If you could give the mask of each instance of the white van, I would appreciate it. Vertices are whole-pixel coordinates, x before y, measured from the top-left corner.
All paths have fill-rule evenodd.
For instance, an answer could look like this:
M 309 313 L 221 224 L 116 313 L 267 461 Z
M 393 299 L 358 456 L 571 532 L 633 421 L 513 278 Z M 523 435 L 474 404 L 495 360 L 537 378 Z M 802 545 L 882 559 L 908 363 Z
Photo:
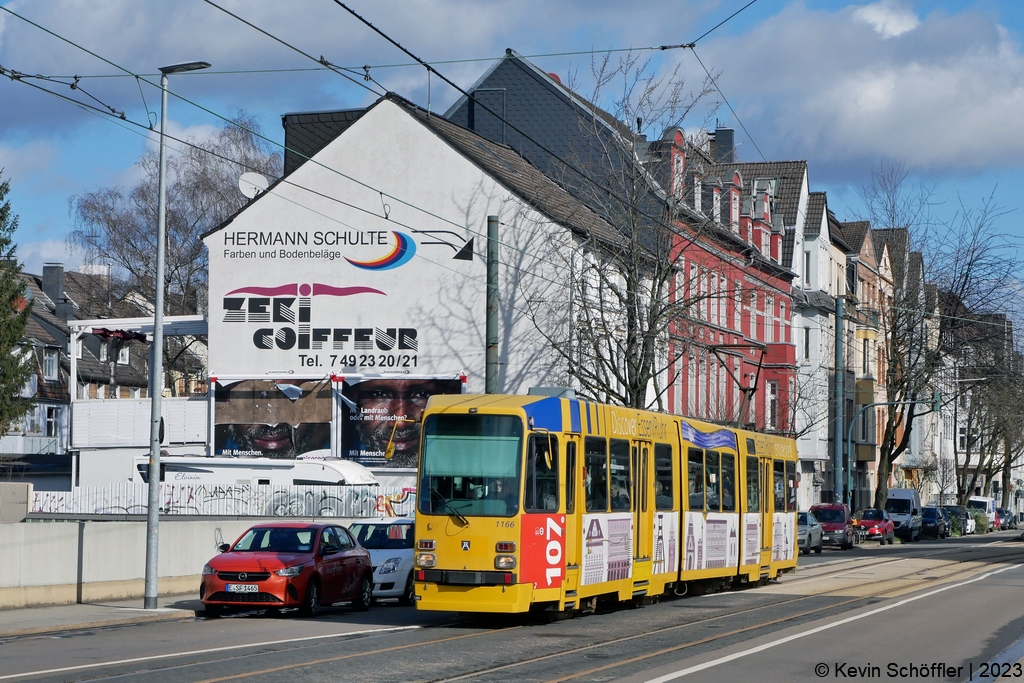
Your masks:
M 889 488 L 885 509 L 889 514 L 894 523 L 896 535 L 910 542 L 920 540 L 923 522 L 922 507 L 918 490 L 914 488 Z
M 985 513 L 989 520 L 989 530 L 998 530 L 994 528 L 997 504 L 993 497 L 977 496 L 971 496 L 967 502 L 968 509 L 972 512 L 981 512 Z
M 166 455 L 161 457 L 161 481 L 168 483 L 206 485 L 294 486 L 298 485 L 317 486 L 376 486 L 379 482 L 368 469 L 353 461 L 337 459 L 324 460 L 316 459 L 289 459 L 183 456 Z M 132 483 L 149 483 L 149 457 L 145 456 L 134 458 Z

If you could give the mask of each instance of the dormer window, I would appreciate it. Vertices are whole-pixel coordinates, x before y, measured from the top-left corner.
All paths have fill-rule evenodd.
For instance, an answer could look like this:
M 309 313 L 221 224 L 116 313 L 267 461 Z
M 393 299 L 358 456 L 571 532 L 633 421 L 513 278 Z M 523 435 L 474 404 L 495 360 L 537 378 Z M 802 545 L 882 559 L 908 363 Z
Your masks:
M 700 177 L 694 175 L 694 198 L 693 196 L 694 209 L 698 212 L 702 212 L 702 183 Z
M 730 191 L 731 200 L 730 215 L 730 221 L 733 226 L 737 226 L 739 221 L 739 194 L 734 191 Z
M 126 346 L 124 346 L 120 349 L 119 349 L 117 361 L 118 364 L 129 364 L 129 348 Z
M 55 381 L 59 379 L 58 369 L 59 367 L 59 358 L 57 350 L 53 349 L 46 349 L 44 352 L 43 374 L 46 381 Z
M 721 222 L 721 195 L 719 190 L 716 187 L 712 196 L 713 200 L 712 213 L 713 220 L 716 222 Z
M 684 164 L 682 154 L 675 154 L 673 160 L 673 192 L 675 199 L 679 202 L 683 201 L 684 185 Z
M 108 358 L 108 348 L 106 342 L 101 342 L 99 350 L 100 351 L 99 360 L 101 362 L 107 362 Z

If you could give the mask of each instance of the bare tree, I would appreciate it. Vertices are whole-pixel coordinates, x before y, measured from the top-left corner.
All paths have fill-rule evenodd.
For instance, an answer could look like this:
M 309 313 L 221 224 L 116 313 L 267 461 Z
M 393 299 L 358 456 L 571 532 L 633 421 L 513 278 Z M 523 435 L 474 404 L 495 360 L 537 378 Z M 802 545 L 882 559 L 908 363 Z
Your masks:
M 883 509 L 887 499 L 888 481 L 893 464 L 909 447 L 916 417 L 929 410 L 921 405 L 929 400 L 937 373 L 943 368 L 943 359 L 967 333 L 973 320 L 965 312 L 998 310 L 1007 303 L 1017 263 L 994 224 L 1003 213 L 989 198 L 975 211 L 961 204 L 961 211 L 951 220 L 939 223 L 932 220 L 933 193 L 930 189 L 911 185 L 904 164 L 882 164 L 873 173 L 872 183 L 861 192 L 867 219 L 886 236 L 893 260 L 895 291 L 891 301 L 883 302 L 882 321 L 887 368 L 886 387 L 891 404 L 887 410 L 877 475 L 875 506 Z M 938 331 L 925 306 L 925 263 L 942 295 L 941 316 Z
M 563 327 L 551 329 L 546 315 L 537 315 L 538 328 L 549 347 L 567 364 L 569 377 L 583 396 L 638 408 L 664 409 L 666 387 L 675 379 L 668 372 L 685 352 L 686 320 L 694 301 L 685 288 L 676 286 L 681 277 L 678 261 L 694 233 L 681 228 L 682 195 L 673 193 L 670 143 L 648 143 L 645 131 L 672 131 L 712 89 L 708 79 L 691 91 L 678 68 L 662 78 L 655 75 L 650 63 L 630 53 L 616 61 L 609 54 L 591 63 L 592 90 L 587 101 L 576 100 L 578 129 L 569 147 L 569 155 L 554 179 L 617 230 L 619 239 L 610 240 L 588 235 L 576 240 L 574 248 L 560 252 L 565 286 L 573 303 Z M 732 296 L 725 289 L 716 296 Z M 608 103 L 607 110 L 595 103 Z
M 246 204 L 248 200 L 238 189 L 237 178 L 246 171 L 254 171 L 276 179 L 282 172 L 281 154 L 272 151 L 262 138 L 257 119 L 240 111 L 230 123 L 207 139 L 191 139 L 167 160 L 167 236 L 165 298 L 168 314 L 194 314 L 205 304 L 209 260 L 200 235 L 214 228 Z M 142 178 L 133 188 L 106 187 L 70 199 L 69 208 L 77 226 L 68 240 L 84 249 L 90 262 L 112 265 L 113 290 L 119 292 L 120 301 L 134 302 L 139 309 L 153 311 L 158 202 L 159 164 L 156 152 L 146 153 L 138 162 Z M 192 345 L 205 341 L 167 338 L 164 351 L 165 367 L 182 369 L 188 375 Z

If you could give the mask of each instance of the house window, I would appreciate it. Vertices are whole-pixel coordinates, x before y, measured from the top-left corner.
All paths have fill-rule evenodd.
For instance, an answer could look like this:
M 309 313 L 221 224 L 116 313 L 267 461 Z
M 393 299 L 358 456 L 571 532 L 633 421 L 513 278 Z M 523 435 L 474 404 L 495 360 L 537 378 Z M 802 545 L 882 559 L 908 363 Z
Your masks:
M 958 430 L 958 444 L 959 442 L 958 450 L 966 450 L 967 446 L 967 427 L 960 427 Z
M 122 364 L 128 364 L 130 358 L 129 347 L 123 346 L 118 353 L 117 363 Z
M 25 414 L 24 423 L 24 429 L 26 433 L 32 434 L 41 432 L 41 426 L 39 418 L 39 411 L 38 407 L 34 406 Z
M 730 211 L 730 221 L 734 228 L 737 226 L 739 221 L 739 194 L 734 191 L 730 191 L 731 204 Z
M 108 347 L 106 342 L 101 342 L 100 347 L 100 354 L 99 358 L 100 362 L 107 362 L 108 358 Z
M 81 338 L 76 339 L 76 359 L 82 359 L 83 357 L 84 340 Z
M 694 198 L 693 196 L 694 209 L 698 212 L 702 211 L 701 201 L 702 197 L 702 184 L 700 178 L 694 176 Z
M 773 381 L 769 381 L 765 383 L 766 409 L 766 430 L 778 430 L 778 383 Z
M 804 276 L 805 284 L 808 288 L 811 287 L 811 253 L 808 251 L 804 253 Z
M 54 437 L 58 436 L 59 430 L 59 425 L 60 407 L 50 406 L 46 408 L 46 428 L 45 435 L 48 437 Z
M 717 188 L 713 191 L 712 200 L 713 198 L 712 215 L 713 220 L 717 223 L 721 223 L 721 197 L 720 192 Z
M 684 166 L 682 155 L 678 154 L 674 156 L 674 165 L 673 184 L 674 194 L 677 201 L 682 201 L 684 188 L 684 176 L 683 172 Z
M 740 281 L 735 281 L 734 304 L 734 328 L 737 332 L 741 330 L 742 322 L 742 286 Z
M 751 339 L 756 340 L 757 338 L 757 304 L 758 306 L 757 297 L 757 292 L 751 293 L 750 306 L 749 335 Z
M 804 360 L 810 360 L 811 341 L 810 340 L 811 336 L 811 332 L 809 327 L 805 327 L 803 330 L 804 334 L 803 342 L 804 340 L 803 349 L 804 347 L 803 356 Z
M 766 319 L 767 323 L 765 333 L 765 341 L 768 343 L 775 343 L 775 326 L 774 303 L 774 297 L 770 295 L 766 296 L 765 305 Z
M 717 325 L 721 324 L 720 315 L 720 307 L 718 278 L 717 274 L 712 273 L 710 277 L 711 310 L 711 322 Z
M 59 365 L 58 360 L 58 351 L 54 349 L 45 349 L 44 354 L 44 379 L 48 381 L 54 381 L 59 379 L 58 370 Z
M 789 319 L 787 316 L 786 306 L 785 302 L 780 302 L 780 325 L 781 329 L 780 336 L 780 341 L 787 343 L 791 342 L 789 333 L 790 329 L 789 323 Z
M 865 338 L 862 341 L 862 374 L 866 376 L 870 374 L 869 371 L 869 340 Z

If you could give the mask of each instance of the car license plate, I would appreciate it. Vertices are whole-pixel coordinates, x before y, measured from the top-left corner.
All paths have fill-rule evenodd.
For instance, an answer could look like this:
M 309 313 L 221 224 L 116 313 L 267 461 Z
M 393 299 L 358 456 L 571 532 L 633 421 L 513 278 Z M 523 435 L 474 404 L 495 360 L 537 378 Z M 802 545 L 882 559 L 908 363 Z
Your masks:
M 827 534 L 822 536 L 822 540 L 825 541 L 831 540 L 830 539 L 829 535 L 827 535 Z
M 258 592 L 258 584 L 226 584 L 226 591 L 230 593 L 254 593 Z

